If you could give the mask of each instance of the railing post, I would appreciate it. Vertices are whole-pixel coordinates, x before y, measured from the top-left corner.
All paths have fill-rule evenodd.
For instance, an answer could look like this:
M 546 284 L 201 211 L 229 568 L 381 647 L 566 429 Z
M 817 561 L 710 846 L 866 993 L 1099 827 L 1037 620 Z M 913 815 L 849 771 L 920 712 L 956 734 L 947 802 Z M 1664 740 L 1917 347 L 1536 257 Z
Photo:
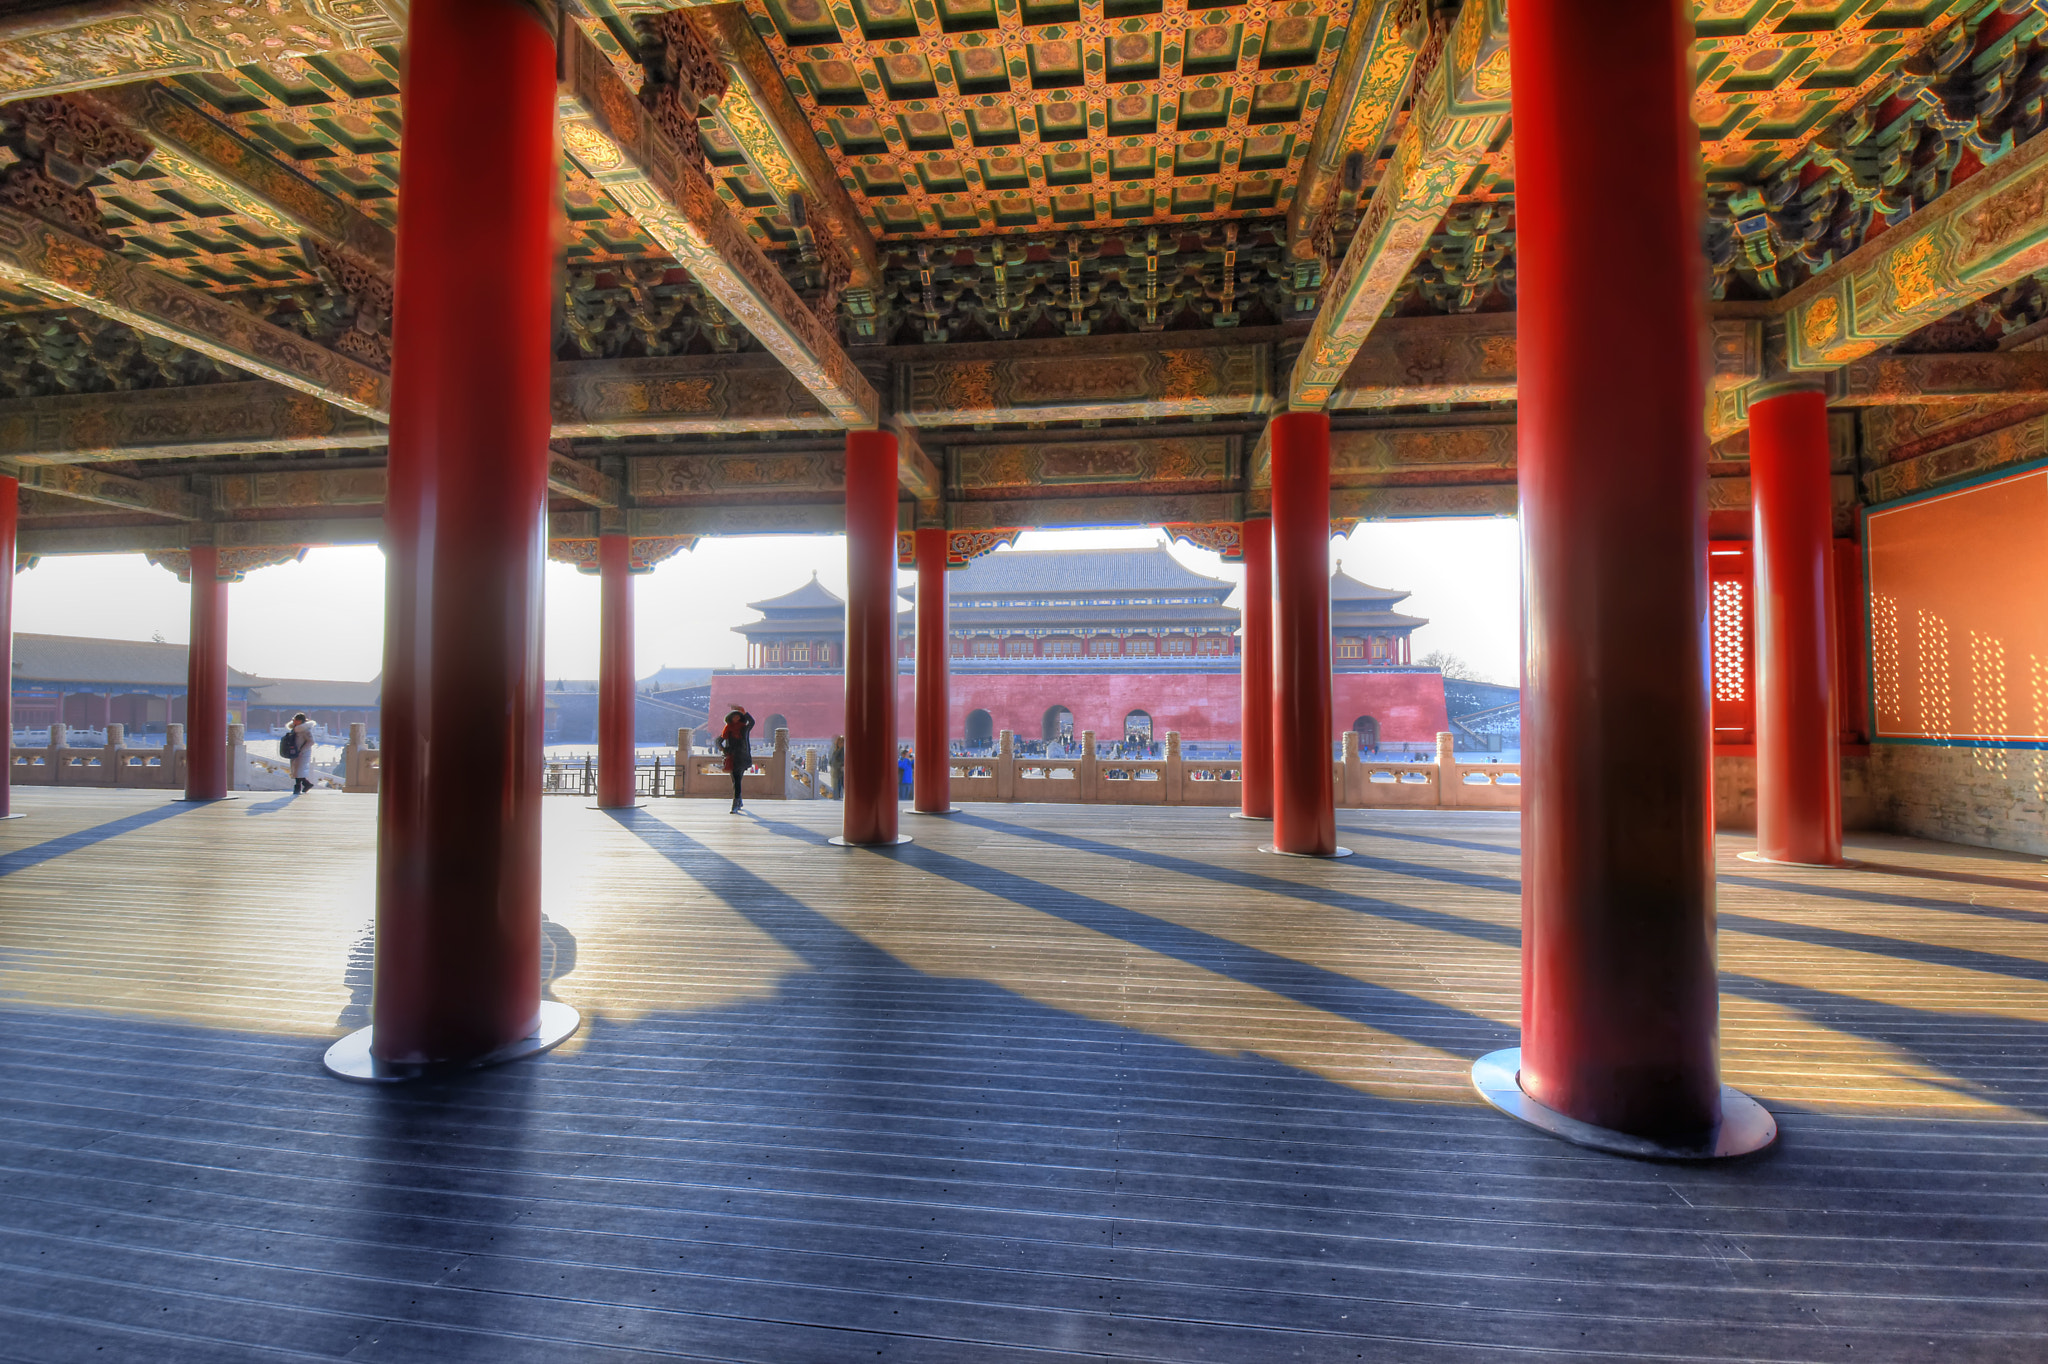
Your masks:
M 1356 730 L 1346 730 L 1342 740 L 1342 766 L 1341 779 L 1338 784 L 1340 805 L 1355 806 L 1362 803 L 1362 774 L 1360 754 L 1360 736 Z
M 674 795 L 679 798 L 690 795 L 690 783 L 693 765 L 691 758 L 694 740 L 693 728 L 684 727 L 677 729 L 675 743 L 675 770 Z
M 230 722 L 227 726 L 224 756 L 226 763 L 227 790 L 249 790 L 249 774 L 244 725 Z
M 181 790 L 185 784 L 185 768 L 188 756 L 186 746 L 186 728 L 182 722 L 169 722 L 166 726 L 165 751 L 161 784 Z M 53 727 L 52 734 L 53 744 L 57 733 Z
M 101 752 L 102 780 L 110 787 L 123 785 L 122 750 L 125 745 L 125 726 L 108 722 L 105 728 L 104 744 Z
M 344 750 L 342 770 L 344 792 L 357 792 L 364 788 L 362 771 L 367 740 L 365 722 L 350 722 L 348 729 L 349 736 Z
M 1082 753 L 1079 782 L 1081 789 L 1080 799 L 1084 802 L 1094 802 L 1100 799 L 1100 773 L 1097 752 L 1096 731 L 1085 729 L 1082 733 Z
M 1459 804 L 1462 793 L 1458 789 L 1454 734 L 1440 732 L 1437 736 L 1438 802 L 1440 806 L 1449 807 Z
M 783 800 L 788 798 L 788 781 L 789 769 L 788 754 L 789 734 L 787 728 L 775 729 L 771 769 L 768 773 L 768 799 Z
M 53 723 L 50 727 L 46 744 L 46 764 L 50 773 L 50 784 L 63 785 L 63 773 L 68 747 L 68 726 L 61 723 Z
M 998 801 L 1014 801 L 1016 797 L 1015 787 L 1016 783 L 1014 741 L 1014 732 L 1007 728 L 1000 731 L 998 754 L 995 767 L 996 777 L 996 797 Z
M 1165 735 L 1165 770 L 1162 775 L 1166 786 L 1164 794 L 1165 802 L 1171 804 L 1180 804 L 1186 799 L 1183 787 L 1184 771 L 1180 733 L 1170 730 Z

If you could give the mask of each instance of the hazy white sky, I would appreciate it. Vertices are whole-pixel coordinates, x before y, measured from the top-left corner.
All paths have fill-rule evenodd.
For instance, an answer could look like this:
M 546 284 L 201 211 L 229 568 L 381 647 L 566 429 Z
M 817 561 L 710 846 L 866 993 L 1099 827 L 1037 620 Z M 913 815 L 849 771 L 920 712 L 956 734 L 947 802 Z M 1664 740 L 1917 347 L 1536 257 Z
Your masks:
M 1415 633 L 1415 657 L 1439 648 L 1466 658 L 1482 676 L 1512 684 L 1518 680 L 1520 586 L 1517 526 L 1512 519 L 1365 523 L 1348 539 L 1332 541 L 1331 556 L 1356 578 L 1414 594 L 1401 607 L 1432 622 Z M 367 680 L 380 671 L 384 560 L 376 547 L 312 549 L 300 563 L 260 569 L 229 589 L 229 661 L 236 669 L 271 677 Z M 754 617 L 744 604 L 793 590 L 815 571 L 826 587 L 845 595 L 844 541 L 840 536 L 790 536 L 706 540 L 636 580 L 636 672 L 642 676 L 660 667 L 738 666 L 744 661 L 743 640 L 730 628 Z M 189 619 L 188 589 L 138 555 L 47 558 L 15 578 L 15 629 L 25 632 L 187 642 Z M 550 678 L 594 678 L 598 648 L 598 581 L 552 562 L 547 568 L 547 670 Z M 1019 549 L 1141 546 L 1162 538 L 1156 529 L 1027 532 Z M 1171 552 L 1198 571 L 1241 581 L 1242 571 L 1208 552 L 1176 544 Z

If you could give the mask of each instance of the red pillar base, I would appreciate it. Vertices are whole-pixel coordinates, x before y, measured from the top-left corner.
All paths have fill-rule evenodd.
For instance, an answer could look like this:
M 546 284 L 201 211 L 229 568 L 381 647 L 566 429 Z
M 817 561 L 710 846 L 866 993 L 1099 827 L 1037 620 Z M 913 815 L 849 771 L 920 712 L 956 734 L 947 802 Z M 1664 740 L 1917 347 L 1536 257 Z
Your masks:
M 1736 854 L 1739 860 L 1762 865 L 1807 870 L 1845 870 L 1861 867 L 1863 863 L 1850 859 L 1842 859 L 1830 862 L 1801 862 L 1769 857 L 1755 850 L 1746 850 Z
M 345 1080 L 364 1083 L 391 1083 L 407 1081 L 433 1074 L 471 1070 L 521 1059 L 545 1052 L 573 1035 L 581 1024 L 581 1014 L 572 1007 L 559 1001 L 545 1000 L 540 1005 L 538 1026 L 532 1035 L 515 1040 L 482 1056 L 441 1066 L 388 1062 L 377 1059 L 371 1052 L 372 1027 L 361 1028 L 334 1043 L 323 1056 L 323 1065 L 330 1074 Z
M 1293 852 L 1284 850 L 1272 845 L 1261 845 L 1260 852 L 1283 856 L 1318 859 L 1335 859 L 1353 856 L 1353 850 L 1339 845 L 1329 852 Z M 1232 817 L 1243 818 L 1257 818 L 1239 814 Z
M 1528 1095 L 1520 1086 L 1521 1048 L 1510 1048 L 1488 1054 L 1474 1064 L 1471 1075 L 1476 1092 L 1495 1109 L 1548 1133 L 1582 1147 L 1642 1159 L 1696 1161 L 1727 1159 L 1752 1154 L 1771 1145 L 1778 1136 L 1773 1116 L 1752 1098 L 1723 1083 L 1720 1094 L 1721 1119 L 1714 1128 L 1692 1140 L 1660 1140 L 1596 1126 L 1552 1110 Z

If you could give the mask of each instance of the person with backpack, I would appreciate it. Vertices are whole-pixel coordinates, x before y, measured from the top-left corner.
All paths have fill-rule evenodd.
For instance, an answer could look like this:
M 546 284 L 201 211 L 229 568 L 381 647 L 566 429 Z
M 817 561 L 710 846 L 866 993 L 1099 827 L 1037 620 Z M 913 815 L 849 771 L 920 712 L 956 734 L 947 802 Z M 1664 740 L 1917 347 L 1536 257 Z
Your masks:
M 741 795 L 744 776 L 752 764 L 750 744 L 750 734 L 756 723 L 755 718 L 741 706 L 734 706 L 729 710 L 719 740 L 719 745 L 725 756 L 726 771 L 732 776 L 733 790 L 731 813 L 739 813 L 743 807 Z
M 306 713 L 295 714 L 286 732 L 279 742 L 279 755 L 289 761 L 294 780 L 293 795 L 312 791 L 311 770 L 313 744 L 313 731 Z

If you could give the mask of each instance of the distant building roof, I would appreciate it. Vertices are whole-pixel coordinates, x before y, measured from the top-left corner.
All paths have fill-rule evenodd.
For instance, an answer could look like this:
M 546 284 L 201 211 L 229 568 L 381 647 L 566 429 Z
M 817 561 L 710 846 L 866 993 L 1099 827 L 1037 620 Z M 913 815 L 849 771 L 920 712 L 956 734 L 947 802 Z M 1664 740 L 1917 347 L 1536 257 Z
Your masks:
M 637 687 L 641 690 L 667 690 L 697 688 L 710 685 L 713 670 L 709 668 L 681 668 L 664 666 L 655 672 L 637 680 Z
M 272 708 L 376 709 L 380 705 L 381 679 L 362 682 L 295 679 L 265 680 L 249 692 L 249 701 L 252 706 Z
M 20 633 L 14 635 L 13 674 L 16 680 L 96 685 L 183 686 L 188 680 L 187 646 L 181 644 Z M 266 679 L 228 668 L 228 686 L 242 688 L 262 685 Z
M 1378 588 L 1344 574 L 1339 560 L 1331 580 L 1331 624 L 1334 631 L 1341 633 L 1348 630 L 1411 630 L 1427 624 L 1429 620 L 1394 612 L 1390 607 L 1410 596 L 1409 592 Z
M 843 612 L 845 601 L 822 585 L 814 571 L 812 579 L 798 589 L 775 598 L 748 603 L 749 608 L 766 613 L 780 612 L 834 610 Z
M 1331 578 L 1331 597 L 1333 604 L 1338 602 L 1379 603 L 1376 609 L 1387 610 L 1395 603 L 1406 599 L 1412 593 L 1379 588 L 1360 581 L 1344 573 L 1341 559 L 1337 564 Z
M 970 562 L 965 568 L 948 575 L 949 598 L 1048 595 L 1110 596 L 1134 593 L 1213 594 L 1218 601 L 1235 589 L 1233 581 L 1206 576 L 1184 566 L 1162 545 L 1139 548 L 1092 550 L 997 551 Z M 914 600 L 914 588 L 904 588 L 901 595 Z

